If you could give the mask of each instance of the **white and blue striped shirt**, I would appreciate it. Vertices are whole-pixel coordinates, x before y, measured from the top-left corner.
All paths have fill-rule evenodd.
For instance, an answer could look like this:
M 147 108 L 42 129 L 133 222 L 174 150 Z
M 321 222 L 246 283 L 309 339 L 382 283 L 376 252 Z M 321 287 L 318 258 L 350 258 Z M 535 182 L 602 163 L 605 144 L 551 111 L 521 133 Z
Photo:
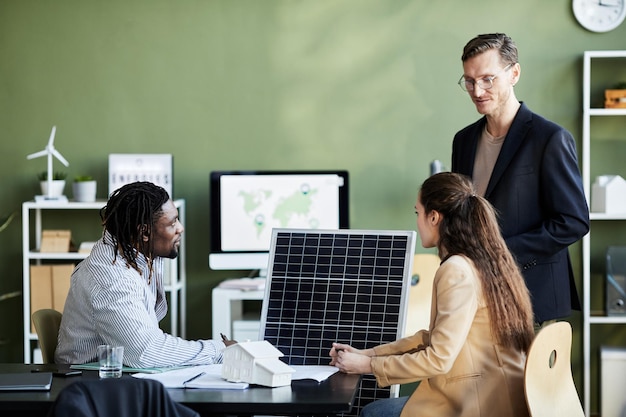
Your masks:
M 167 304 L 163 287 L 163 259 L 157 258 L 154 262 L 152 278 L 148 284 L 149 267 L 144 256 L 138 256 L 137 264 L 142 274 L 127 265 L 125 259 L 118 255 L 113 264 L 115 247 L 109 234 L 105 233 L 104 237 L 96 243 L 89 256 L 76 267 L 72 275 L 70 289 L 65 303 L 54 362 L 65 364 L 79 364 L 96 361 L 97 346 L 103 344 L 124 346 L 124 365 L 132 367 L 160 367 L 178 365 L 210 364 L 220 362 L 224 345 L 223 341 L 209 340 L 188 341 L 163 332 L 159 327 L 159 322 L 167 314 Z

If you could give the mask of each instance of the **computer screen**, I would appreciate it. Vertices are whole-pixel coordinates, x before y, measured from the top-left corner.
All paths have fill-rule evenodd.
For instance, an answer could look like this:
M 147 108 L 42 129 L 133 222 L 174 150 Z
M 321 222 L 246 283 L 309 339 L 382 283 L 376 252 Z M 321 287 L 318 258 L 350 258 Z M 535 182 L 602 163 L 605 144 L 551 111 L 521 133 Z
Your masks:
M 348 172 L 344 170 L 334 171 L 214 171 L 210 173 L 210 243 L 209 266 L 215 270 L 259 270 L 263 276 L 267 269 L 272 228 L 325 229 L 345 229 L 349 227 L 349 211 Z

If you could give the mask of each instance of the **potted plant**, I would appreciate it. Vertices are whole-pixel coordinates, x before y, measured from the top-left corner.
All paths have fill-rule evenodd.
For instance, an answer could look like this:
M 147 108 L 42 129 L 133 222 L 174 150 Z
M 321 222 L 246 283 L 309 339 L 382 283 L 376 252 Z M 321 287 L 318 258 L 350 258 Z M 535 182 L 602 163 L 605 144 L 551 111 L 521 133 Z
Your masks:
M 96 199 L 97 183 L 93 177 L 88 175 L 82 175 L 74 177 L 73 188 L 73 196 L 75 201 L 80 202 L 94 202 Z
M 46 171 L 44 171 L 37 174 L 38 180 L 39 178 L 42 194 L 42 195 L 51 197 L 55 197 L 62 196 L 64 189 L 65 185 L 65 181 L 67 174 L 63 172 L 55 172 L 52 176 L 51 187 L 48 191 L 48 175 Z

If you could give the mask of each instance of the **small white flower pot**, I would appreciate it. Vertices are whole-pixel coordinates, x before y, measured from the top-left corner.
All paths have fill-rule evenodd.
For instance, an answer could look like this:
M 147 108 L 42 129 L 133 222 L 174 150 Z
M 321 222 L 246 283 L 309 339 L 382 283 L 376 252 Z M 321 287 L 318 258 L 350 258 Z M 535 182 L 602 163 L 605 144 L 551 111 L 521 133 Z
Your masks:
M 52 197 L 58 197 L 63 195 L 65 184 L 65 180 L 51 180 L 51 188 L 52 189 L 48 190 L 48 181 L 40 181 L 40 184 L 42 195 Z
M 96 199 L 97 183 L 94 179 L 93 181 L 80 181 L 72 183 L 73 191 L 73 196 L 75 201 L 80 202 L 94 202 Z

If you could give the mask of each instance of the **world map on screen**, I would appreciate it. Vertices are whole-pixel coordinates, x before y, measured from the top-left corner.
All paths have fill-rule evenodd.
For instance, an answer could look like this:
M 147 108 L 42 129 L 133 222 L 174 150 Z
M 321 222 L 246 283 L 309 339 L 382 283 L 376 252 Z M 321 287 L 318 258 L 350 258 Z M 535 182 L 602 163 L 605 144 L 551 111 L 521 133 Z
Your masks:
M 312 189 L 306 184 L 302 184 L 300 189 L 284 197 L 281 196 L 277 201 L 273 201 L 273 190 L 265 190 L 261 189 L 251 192 L 241 190 L 240 194 L 243 199 L 243 206 L 246 214 L 252 218 L 254 225 L 257 229 L 257 235 L 261 235 L 268 225 L 266 212 L 265 214 L 263 209 L 268 209 L 271 215 L 271 219 L 276 220 L 279 227 L 284 228 L 292 227 L 292 219 L 294 224 L 299 220 L 305 220 L 310 228 L 316 229 L 319 225 L 319 220 L 315 216 L 311 216 L 311 206 L 314 198 L 317 193 L 318 189 Z
M 223 230 L 228 230 L 228 234 L 222 233 L 222 247 L 223 251 L 234 250 L 264 251 L 269 249 L 272 228 L 277 227 L 284 228 L 317 229 L 322 228 L 335 229 L 339 227 L 339 191 L 339 180 L 336 175 L 320 176 L 300 176 L 296 177 L 275 175 L 256 178 L 249 176 L 235 176 L 222 179 L 221 190 L 221 226 Z

